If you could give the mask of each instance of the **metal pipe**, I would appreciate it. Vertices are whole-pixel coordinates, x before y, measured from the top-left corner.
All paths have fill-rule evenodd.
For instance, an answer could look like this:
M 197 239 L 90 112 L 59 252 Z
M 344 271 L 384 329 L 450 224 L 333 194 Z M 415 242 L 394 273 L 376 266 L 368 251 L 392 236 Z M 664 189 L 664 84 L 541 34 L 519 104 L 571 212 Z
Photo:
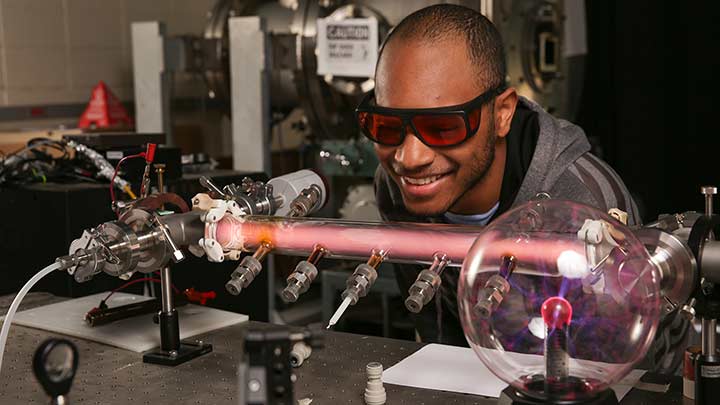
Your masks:
M 132 242 L 125 240 L 118 241 L 107 245 L 108 249 L 114 254 L 119 254 L 122 252 L 129 250 L 138 251 L 152 247 L 162 242 L 162 237 L 161 239 L 162 232 L 159 230 L 152 230 L 147 232 L 137 234 L 137 240 Z
M 157 177 L 157 183 L 158 193 L 163 193 L 165 192 L 164 185 L 164 178 L 165 164 L 156 164 L 154 165 Z
M 166 266 L 161 269 L 160 275 L 161 281 L 161 295 L 162 311 L 165 313 L 171 312 L 174 309 L 172 284 L 170 268 L 169 266 Z
M 197 244 L 199 240 L 203 237 L 205 225 L 200 219 L 202 212 L 198 210 L 185 213 L 176 214 L 163 216 L 162 220 L 168 228 L 168 229 L 173 240 L 180 246 L 185 246 Z

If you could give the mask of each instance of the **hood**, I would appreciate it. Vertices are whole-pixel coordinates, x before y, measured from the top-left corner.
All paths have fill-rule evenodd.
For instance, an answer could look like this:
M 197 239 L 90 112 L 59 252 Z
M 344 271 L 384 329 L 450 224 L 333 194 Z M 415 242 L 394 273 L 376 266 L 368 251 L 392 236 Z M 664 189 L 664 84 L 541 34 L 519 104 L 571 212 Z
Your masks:
M 581 156 L 590 151 L 591 147 L 583 131 L 580 127 L 565 120 L 556 118 L 549 114 L 533 101 L 520 97 L 517 101 L 538 114 L 539 132 L 536 147 L 529 167 L 513 204 L 514 206 L 532 199 L 536 195 L 541 192 L 548 192 L 567 168 Z

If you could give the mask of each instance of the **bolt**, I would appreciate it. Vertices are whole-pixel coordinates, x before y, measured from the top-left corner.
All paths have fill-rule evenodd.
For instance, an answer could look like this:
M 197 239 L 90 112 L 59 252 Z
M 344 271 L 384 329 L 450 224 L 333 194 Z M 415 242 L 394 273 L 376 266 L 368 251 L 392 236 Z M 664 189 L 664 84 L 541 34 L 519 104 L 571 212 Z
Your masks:
M 176 350 L 173 350 L 169 352 L 170 357 L 177 357 L 178 353 Z
M 294 284 L 286 287 L 286 288 L 282 293 L 282 297 L 284 301 L 290 303 L 290 302 L 294 302 L 298 299 L 300 294 L 299 289 L 300 291 L 300 285 L 298 284 Z
M 691 321 L 695 318 L 696 312 L 693 306 L 689 303 L 683 306 L 681 310 L 682 315 L 689 321 Z
M 231 280 L 226 283 L 226 289 L 230 294 L 235 295 L 239 295 L 242 289 L 242 282 L 240 279 L 236 278 L 232 278 Z
M 709 216 L 713 214 L 713 195 L 717 194 L 717 188 L 714 186 L 701 186 L 701 192 L 705 197 L 705 215 Z
M 419 313 L 424 305 L 423 298 L 418 294 L 411 295 L 405 300 L 405 305 L 408 310 L 413 313 Z
M 260 382 L 258 380 L 254 379 L 248 382 L 248 387 L 251 392 L 257 392 L 260 390 L 261 386 Z

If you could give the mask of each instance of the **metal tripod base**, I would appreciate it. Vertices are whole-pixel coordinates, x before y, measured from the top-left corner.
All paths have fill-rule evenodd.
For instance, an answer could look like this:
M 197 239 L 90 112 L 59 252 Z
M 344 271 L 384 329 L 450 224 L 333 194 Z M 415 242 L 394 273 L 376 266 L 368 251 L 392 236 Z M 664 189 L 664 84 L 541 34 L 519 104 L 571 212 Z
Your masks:
M 610 389 L 600 392 L 597 396 L 583 400 L 562 400 L 558 401 L 544 400 L 529 397 L 520 393 L 509 385 L 508 387 L 503 390 L 498 400 L 498 405 L 536 405 L 543 404 L 572 405 L 618 405 L 619 403 L 614 392 Z
M 212 352 L 212 344 L 201 343 L 181 342 L 177 351 L 169 351 L 158 350 L 146 353 L 143 356 L 143 362 L 146 363 L 170 366 L 176 366 L 202 355 Z

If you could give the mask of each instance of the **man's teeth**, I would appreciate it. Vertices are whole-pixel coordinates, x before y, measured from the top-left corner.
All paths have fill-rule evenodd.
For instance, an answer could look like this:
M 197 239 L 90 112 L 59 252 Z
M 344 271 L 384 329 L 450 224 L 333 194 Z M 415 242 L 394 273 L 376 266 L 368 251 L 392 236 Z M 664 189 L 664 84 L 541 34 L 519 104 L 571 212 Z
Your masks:
M 441 175 L 437 175 L 435 176 L 428 177 L 422 178 L 417 178 L 403 177 L 404 181 L 412 185 L 424 185 L 429 184 L 438 180 L 438 179 L 442 177 Z

